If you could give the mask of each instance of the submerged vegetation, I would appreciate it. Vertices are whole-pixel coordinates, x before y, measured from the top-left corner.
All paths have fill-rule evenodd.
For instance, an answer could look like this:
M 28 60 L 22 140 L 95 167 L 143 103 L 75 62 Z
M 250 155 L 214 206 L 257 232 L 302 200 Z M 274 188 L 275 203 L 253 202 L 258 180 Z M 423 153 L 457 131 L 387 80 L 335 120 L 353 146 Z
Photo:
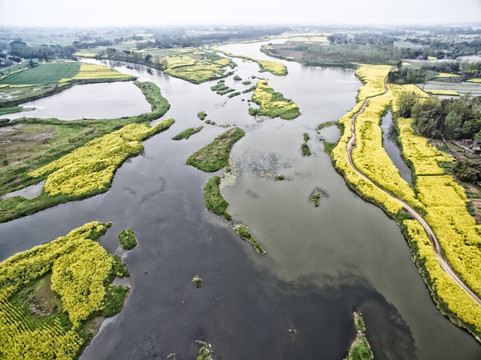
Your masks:
M 259 80 L 252 96 L 252 101 L 261 107 L 259 109 L 249 108 L 249 114 L 253 116 L 259 115 L 268 116 L 272 118 L 279 117 L 286 120 L 290 120 L 299 116 L 300 112 L 298 107 L 291 99 L 285 99 L 281 93 L 274 91 L 272 87 L 269 86 L 265 80 Z
M 136 232 L 130 229 L 126 229 L 119 233 L 118 237 L 121 245 L 123 249 L 128 251 L 132 249 L 138 245 L 138 242 L 136 236 Z
M 238 140 L 244 136 L 244 131 L 237 127 L 229 130 L 218 136 L 216 139 L 206 146 L 193 154 L 187 159 L 186 163 L 206 172 L 214 172 L 219 170 L 228 164 L 229 156 L 231 150 L 233 146 Z
M 0 263 L 0 324 L 2 335 L 0 346 L 0 358 L 5 359 L 72 359 L 77 357 L 92 335 L 82 328 L 88 319 L 97 316 L 111 316 L 121 310 L 127 290 L 121 286 L 114 286 L 110 283 L 116 277 L 128 274 L 123 263 L 109 255 L 96 241 L 105 233 L 110 225 L 97 222 L 92 222 L 74 230 L 65 236 L 27 251 L 19 253 Z

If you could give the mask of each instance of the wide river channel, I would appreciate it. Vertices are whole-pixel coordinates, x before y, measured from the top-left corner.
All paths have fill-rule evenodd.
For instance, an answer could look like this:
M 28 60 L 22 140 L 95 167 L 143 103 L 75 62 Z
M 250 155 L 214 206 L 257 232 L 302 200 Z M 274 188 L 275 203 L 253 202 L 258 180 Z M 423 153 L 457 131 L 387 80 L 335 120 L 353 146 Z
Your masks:
M 193 359 L 198 350 L 195 339 L 207 341 L 213 346 L 215 359 L 343 359 L 355 335 L 352 312 L 359 309 L 364 315 L 368 338 L 376 359 L 449 359 L 477 360 L 481 359 L 481 347 L 472 337 L 449 322 L 436 308 L 413 262 L 407 245 L 397 225 L 375 206 L 362 200 L 348 189 L 343 179 L 334 169 L 315 130 L 320 123 L 337 120 L 353 106 L 360 83 L 351 69 L 305 67 L 295 62 L 285 62 L 289 73 L 284 77 L 260 72 L 257 63 L 234 58 L 238 66 L 234 71 L 243 81 L 226 78 L 226 84 L 239 91 L 256 84 L 251 75 L 267 78 L 270 86 L 297 103 L 303 115 L 291 121 L 251 117 L 247 112 L 251 93 L 229 99 L 209 90 L 216 80 L 197 86 L 154 70 L 151 75 L 145 67 L 114 63 L 109 64 L 118 70 L 157 83 L 172 106 L 164 118 L 172 117 L 177 121 L 171 129 L 144 142 L 145 153 L 129 160 L 116 172 L 112 186 L 108 192 L 85 200 L 60 205 L 24 218 L 0 224 L 0 256 L 2 260 L 16 253 L 66 234 L 72 229 L 94 220 L 114 223 L 100 243 L 111 253 L 118 251 L 117 233 L 129 227 L 137 232 L 139 246 L 122 256 L 132 274 L 129 280 L 131 290 L 121 313 L 106 321 L 98 334 L 82 354 L 81 359 L 164 359 L 172 352 L 180 359 Z M 233 148 L 232 155 L 238 177 L 221 188 L 235 222 L 243 222 L 268 253 L 262 256 L 233 232 L 231 223 L 205 210 L 202 188 L 211 176 L 185 164 L 187 157 L 227 129 L 204 124 L 195 116 L 201 110 L 216 124 L 237 125 L 247 133 Z M 267 59 L 259 50 L 261 43 L 225 45 L 221 48 L 232 53 Z M 186 128 L 204 125 L 204 129 L 186 141 L 174 141 L 170 138 Z M 309 134 L 312 157 L 302 157 L 303 132 Z M 310 197 L 314 190 L 322 194 L 319 207 L 313 207 Z M 190 281 L 196 273 L 204 279 L 203 286 L 197 290 Z M 60 108 L 56 117 L 70 119 L 65 108 Z M 63 95 L 58 94 L 48 98 L 52 104 Z M 275 175 L 283 175 L 287 180 L 275 181 Z M 99 114 L 88 115 L 106 117 L 103 106 Z M 241 85 L 244 80 L 253 80 L 251 85 Z

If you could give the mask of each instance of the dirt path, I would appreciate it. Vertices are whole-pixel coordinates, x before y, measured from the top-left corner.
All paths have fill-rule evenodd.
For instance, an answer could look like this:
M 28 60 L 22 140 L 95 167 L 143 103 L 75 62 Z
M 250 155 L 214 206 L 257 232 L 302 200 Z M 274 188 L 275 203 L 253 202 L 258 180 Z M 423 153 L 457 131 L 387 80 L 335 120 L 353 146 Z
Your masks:
M 451 267 L 448 261 L 443 257 L 438 239 L 429 225 L 420 214 L 405 202 L 389 193 L 372 181 L 359 170 L 354 164 L 352 160 L 352 151 L 355 146 L 355 122 L 358 115 L 361 114 L 368 105 L 371 98 L 383 95 L 387 93 L 387 79 L 385 79 L 384 86 L 385 93 L 374 96 L 366 98 L 366 99 L 362 107 L 351 119 L 351 129 L 352 135 L 347 144 L 346 149 L 348 160 L 350 165 L 356 173 L 376 187 L 398 201 L 403 207 L 406 210 L 417 220 L 418 220 L 423 227 L 434 249 L 437 258 L 443 270 L 468 294 L 477 304 L 481 306 L 481 298 L 471 290 L 455 272 Z

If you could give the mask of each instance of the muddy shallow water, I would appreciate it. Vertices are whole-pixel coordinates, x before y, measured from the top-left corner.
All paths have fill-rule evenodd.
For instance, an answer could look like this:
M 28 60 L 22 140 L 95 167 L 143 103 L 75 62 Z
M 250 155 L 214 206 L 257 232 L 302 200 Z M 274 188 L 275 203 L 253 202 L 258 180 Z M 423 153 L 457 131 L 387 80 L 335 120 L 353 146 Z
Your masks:
M 127 161 L 116 173 L 111 189 L 106 193 L 82 201 L 65 204 L 0 225 L 0 255 L 1 259 L 64 234 L 88 221 L 112 221 L 113 225 L 101 242 L 111 253 L 118 248 L 117 234 L 128 227 L 137 231 L 139 245 L 123 257 L 131 274 L 131 289 L 124 310 L 106 324 L 83 353 L 81 359 L 165 359 L 169 353 L 177 353 L 177 359 L 192 359 L 197 351 L 196 338 L 213 344 L 215 359 L 342 359 L 355 335 L 352 317 L 353 309 L 363 312 L 367 328 L 367 336 L 377 359 L 480 359 L 481 348 L 472 337 L 450 323 L 436 309 L 421 278 L 412 262 L 407 245 L 397 225 L 378 208 L 363 201 L 348 189 L 340 175 L 335 172 L 315 130 L 320 123 L 338 119 L 352 107 L 360 84 L 352 70 L 327 68 L 308 68 L 286 61 L 289 73 L 286 78 L 258 72 L 258 64 L 234 58 L 239 65 L 234 71 L 244 80 L 254 75 L 266 77 L 270 85 L 298 104 L 303 115 L 292 121 L 248 116 L 248 94 L 229 99 L 209 90 L 215 81 L 196 85 L 156 72 L 150 75 L 141 65 L 129 70 L 124 64 L 110 64 L 119 70 L 157 83 L 172 106 L 165 118 L 174 117 L 176 122 L 171 129 L 144 142 L 145 153 Z M 185 164 L 187 157 L 226 130 L 220 127 L 205 125 L 203 130 L 186 141 L 172 141 L 171 137 L 189 127 L 203 125 L 195 115 L 202 110 L 217 124 L 239 125 L 247 134 L 233 148 L 232 155 L 239 173 L 236 181 L 221 190 L 230 204 L 228 211 L 236 220 L 245 224 L 268 253 L 264 256 L 258 255 L 251 246 L 237 237 L 228 222 L 205 210 L 202 187 L 211 176 Z M 226 45 L 226 51 L 261 58 L 258 44 Z M 308 133 L 312 157 L 302 157 L 303 133 Z M 315 188 L 322 190 L 319 208 L 314 208 L 309 198 Z M 195 273 L 204 278 L 203 286 L 197 290 L 190 282 Z M 239 90 L 250 87 L 228 77 L 226 84 Z M 286 181 L 273 181 L 276 175 L 285 175 Z

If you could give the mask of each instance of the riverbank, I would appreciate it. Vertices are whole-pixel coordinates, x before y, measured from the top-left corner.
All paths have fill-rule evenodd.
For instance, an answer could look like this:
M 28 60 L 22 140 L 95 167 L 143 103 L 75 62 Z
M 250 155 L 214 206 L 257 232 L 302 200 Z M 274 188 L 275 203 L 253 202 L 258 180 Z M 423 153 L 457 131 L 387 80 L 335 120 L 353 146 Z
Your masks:
M 21 152 L 23 160 L 10 163 L 7 157 L 7 165 L 0 170 L 0 195 L 5 194 L 42 181 L 47 180 L 40 195 L 32 199 L 27 199 L 17 196 L 0 201 L 0 222 L 6 221 L 30 214 L 67 201 L 78 200 L 106 191 L 109 187 L 115 170 L 130 156 L 140 153 L 143 148 L 139 141 L 167 129 L 174 123 L 172 119 L 161 123 L 151 128 L 147 124 L 165 114 L 170 106 L 167 100 L 163 98 L 158 87 L 152 83 L 136 82 L 153 109 L 149 113 L 122 119 L 65 121 L 53 119 L 46 120 L 32 119 L 21 119 L 12 121 L 10 126 L 13 131 L 23 131 L 30 135 L 22 143 L 22 147 L 13 147 L 14 143 L 10 142 L 5 145 L 6 151 L 11 147 Z M 4 134 L 8 135 L 8 127 L 3 127 Z M 59 169 L 70 169 L 68 173 Z M 42 137 L 37 134 L 48 134 Z M 76 172 L 81 168 L 81 174 Z M 61 162 L 66 165 L 60 167 Z M 119 148 L 120 143 L 124 146 Z M 11 157 L 15 154 L 10 152 Z M 74 182 L 80 180 L 79 184 Z
M 439 308 L 457 325 L 461 324 L 479 340 L 481 328 L 481 306 L 475 303 L 479 297 L 462 286 L 466 283 L 476 292 L 479 277 L 472 258 L 476 256 L 475 248 L 471 248 L 469 243 L 464 245 L 459 242 L 453 243 L 457 237 L 452 234 L 443 240 L 450 223 L 469 224 L 468 228 L 457 228 L 456 232 L 464 233 L 471 238 L 471 243 L 476 243 L 475 224 L 474 219 L 463 217 L 467 206 L 460 205 L 454 194 L 438 196 L 447 190 L 441 191 L 440 184 L 432 187 L 432 177 L 421 179 L 416 177 L 415 194 L 410 188 L 406 191 L 396 185 L 400 180 L 399 174 L 383 166 L 380 170 L 374 165 L 365 166 L 367 153 L 371 156 L 384 153 L 381 139 L 376 142 L 372 134 L 374 127 L 379 125 L 379 119 L 382 113 L 390 103 L 394 102 L 394 111 L 397 111 L 396 103 L 397 97 L 404 90 L 399 87 L 390 89 L 383 83 L 388 69 L 375 66 L 362 66 L 357 72 L 365 84 L 359 91 L 358 103 L 350 113 L 339 120 L 344 123 L 345 130 L 337 146 L 331 151 L 331 157 L 337 170 L 343 174 L 348 184 L 365 199 L 373 202 L 383 208 L 387 214 L 396 219 L 404 231 L 410 244 L 414 238 L 418 247 L 410 246 L 416 263 L 419 267 L 428 287 Z M 403 156 L 407 156 L 414 174 L 421 172 L 429 149 L 423 150 L 418 140 L 415 156 L 408 156 L 415 151 L 408 144 L 412 144 L 412 132 L 403 131 L 400 136 L 402 144 L 406 144 L 403 148 Z M 456 207 L 456 215 L 446 216 L 438 213 L 449 204 Z M 413 209 L 395 198 L 399 196 L 412 206 L 423 209 L 423 213 L 426 217 L 426 222 Z M 431 241 L 423 241 L 418 237 L 427 235 L 419 230 L 422 223 L 428 233 L 432 233 L 431 246 L 425 246 Z M 393 98 L 382 106 L 377 105 L 376 101 L 391 91 Z M 455 185 L 452 179 L 451 186 L 463 204 L 463 198 L 460 187 Z M 440 240 L 441 248 L 436 256 L 437 239 L 428 226 L 432 226 Z M 401 211 L 405 207 L 413 216 L 421 221 L 406 219 L 406 214 Z M 382 164 L 390 161 L 386 155 L 381 162 L 378 158 L 375 162 Z M 362 127 L 367 121 L 371 122 L 368 132 Z M 451 271 L 452 266 L 462 280 L 458 280 L 457 275 Z M 422 255 L 419 251 L 420 243 L 424 245 Z M 369 144 L 369 151 L 363 150 L 366 146 L 365 141 Z M 369 111 L 370 104 L 374 104 L 374 111 Z M 385 179 L 392 179 L 392 186 Z M 447 179 L 447 175 L 441 175 L 441 179 Z M 436 163 L 438 158 L 430 156 Z M 446 196 L 452 199 L 446 203 Z M 387 170 L 389 176 L 384 176 Z M 393 191 L 388 193 L 385 189 Z

